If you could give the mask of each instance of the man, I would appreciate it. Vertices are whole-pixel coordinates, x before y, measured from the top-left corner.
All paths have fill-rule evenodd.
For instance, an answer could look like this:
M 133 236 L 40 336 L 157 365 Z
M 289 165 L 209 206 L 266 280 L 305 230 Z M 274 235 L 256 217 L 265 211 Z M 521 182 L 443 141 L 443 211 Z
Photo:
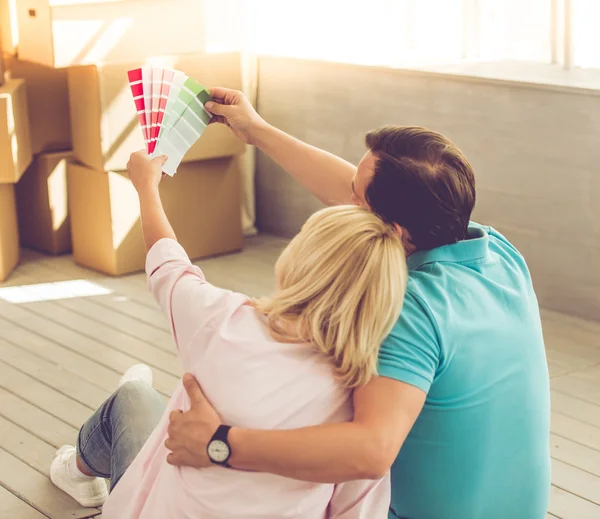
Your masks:
M 354 393 L 355 416 L 353 422 L 290 430 L 256 431 L 232 427 L 226 439 L 212 437 L 222 423 L 196 384 L 186 384 L 193 408 L 187 413 L 172 412 L 167 446 L 172 452 L 167 459 L 171 464 L 202 467 L 225 461 L 234 468 L 267 472 L 314 482 L 337 482 L 363 478 L 380 478 L 391 466 L 392 490 L 390 518 L 417 519 L 544 519 L 550 486 L 549 428 L 549 382 L 538 305 L 527 266 L 518 251 L 497 231 L 469 222 L 475 199 L 474 172 L 464 155 L 445 137 L 422 128 L 385 127 L 366 136 L 367 151 L 357 168 L 341 159 L 297 140 L 263 121 L 240 92 L 217 88 L 212 91 L 215 102 L 206 104 L 218 122 L 227 124 L 240 139 L 259 148 L 327 204 L 355 203 L 368 208 L 396 227 L 408 253 L 409 279 L 405 302 L 399 321 L 380 349 L 379 377 Z M 221 458 L 209 453 L 221 447 Z

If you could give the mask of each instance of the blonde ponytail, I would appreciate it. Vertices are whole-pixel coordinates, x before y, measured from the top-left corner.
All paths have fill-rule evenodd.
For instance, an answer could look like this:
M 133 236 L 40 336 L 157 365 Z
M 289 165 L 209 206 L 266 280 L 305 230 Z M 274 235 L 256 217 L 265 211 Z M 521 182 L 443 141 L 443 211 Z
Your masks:
M 266 314 L 269 327 L 276 338 L 285 342 L 311 342 L 318 350 L 331 359 L 336 374 L 345 386 L 354 387 L 366 384 L 377 372 L 377 360 L 380 344 L 390 332 L 400 313 L 405 291 L 407 272 L 404 250 L 401 241 L 392 228 L 373 214 L 356 206 L 336 206 L 319 211 L 309 218 L 298 235 L 292 240 L 280 257 L 276 267 L 278 287 L 274 297 L 255 302 L 258 309 Z

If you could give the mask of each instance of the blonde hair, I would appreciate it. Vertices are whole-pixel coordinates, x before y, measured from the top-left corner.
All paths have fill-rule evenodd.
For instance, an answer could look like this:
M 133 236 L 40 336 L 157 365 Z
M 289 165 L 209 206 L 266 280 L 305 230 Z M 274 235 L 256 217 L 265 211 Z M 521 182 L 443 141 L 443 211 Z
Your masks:
M 357 206 L 336 206 L 319 211 L 310 217 L 297 235 L 282 253 L 276 265 L 278 287 L 273 297 L 255 302 L 256 307 L 266 315 L 268 325 L 274 338 L 283 342 L 310 342 L 333 362 L 335 373 L 346 387 L 354 387 L 366 384 L 377 372 L 377 359 L 380 345 L 391 330 L 401 311 L 406 286 L 407 272 L 404 250 L 401 241 L 392 227 L 373 214 Z

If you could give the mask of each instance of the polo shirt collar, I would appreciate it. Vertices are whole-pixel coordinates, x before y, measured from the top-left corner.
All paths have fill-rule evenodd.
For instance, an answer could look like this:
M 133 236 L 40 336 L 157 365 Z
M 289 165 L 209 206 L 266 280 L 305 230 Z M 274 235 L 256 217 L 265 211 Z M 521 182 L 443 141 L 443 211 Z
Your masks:
M 424 265 L 437 262 L 463 263 L 478 262 L 484 260 L 488 257 L 489 236 L 485 230 L 479 227 L 469 226 L 468 233 L 468 239 L 460 241 L 454 244 L 447 245 L 427 250 L 419 250 L 412 254 L 407 258 L 407 262 L 409 270 L 415 270 Z

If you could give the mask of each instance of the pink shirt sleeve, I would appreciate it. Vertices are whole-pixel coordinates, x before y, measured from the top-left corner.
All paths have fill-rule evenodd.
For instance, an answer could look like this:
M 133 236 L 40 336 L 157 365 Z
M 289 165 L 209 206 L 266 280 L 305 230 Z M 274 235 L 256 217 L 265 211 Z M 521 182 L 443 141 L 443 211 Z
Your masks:
M 388 519 L 391 496 L 390 473 L 380 480 L 359 480 L 336 485 L 330 504 L 329 509 L 328 519 Z
M 150 291 L 169 320 L 176 346 L 184 368 L 188 368 L 191 362 L 190 353 L 192 341 L 196 344 L 206 344 L 218 326 L 220 318 L 225 318 L 232 306 L 242 296 L 214 286 L 207 282 L 203 273 L 199 267 L 193 265 L 182 246 L 175 240 L 165 238 L 156 242 L 146 256 L 146 270 Z

